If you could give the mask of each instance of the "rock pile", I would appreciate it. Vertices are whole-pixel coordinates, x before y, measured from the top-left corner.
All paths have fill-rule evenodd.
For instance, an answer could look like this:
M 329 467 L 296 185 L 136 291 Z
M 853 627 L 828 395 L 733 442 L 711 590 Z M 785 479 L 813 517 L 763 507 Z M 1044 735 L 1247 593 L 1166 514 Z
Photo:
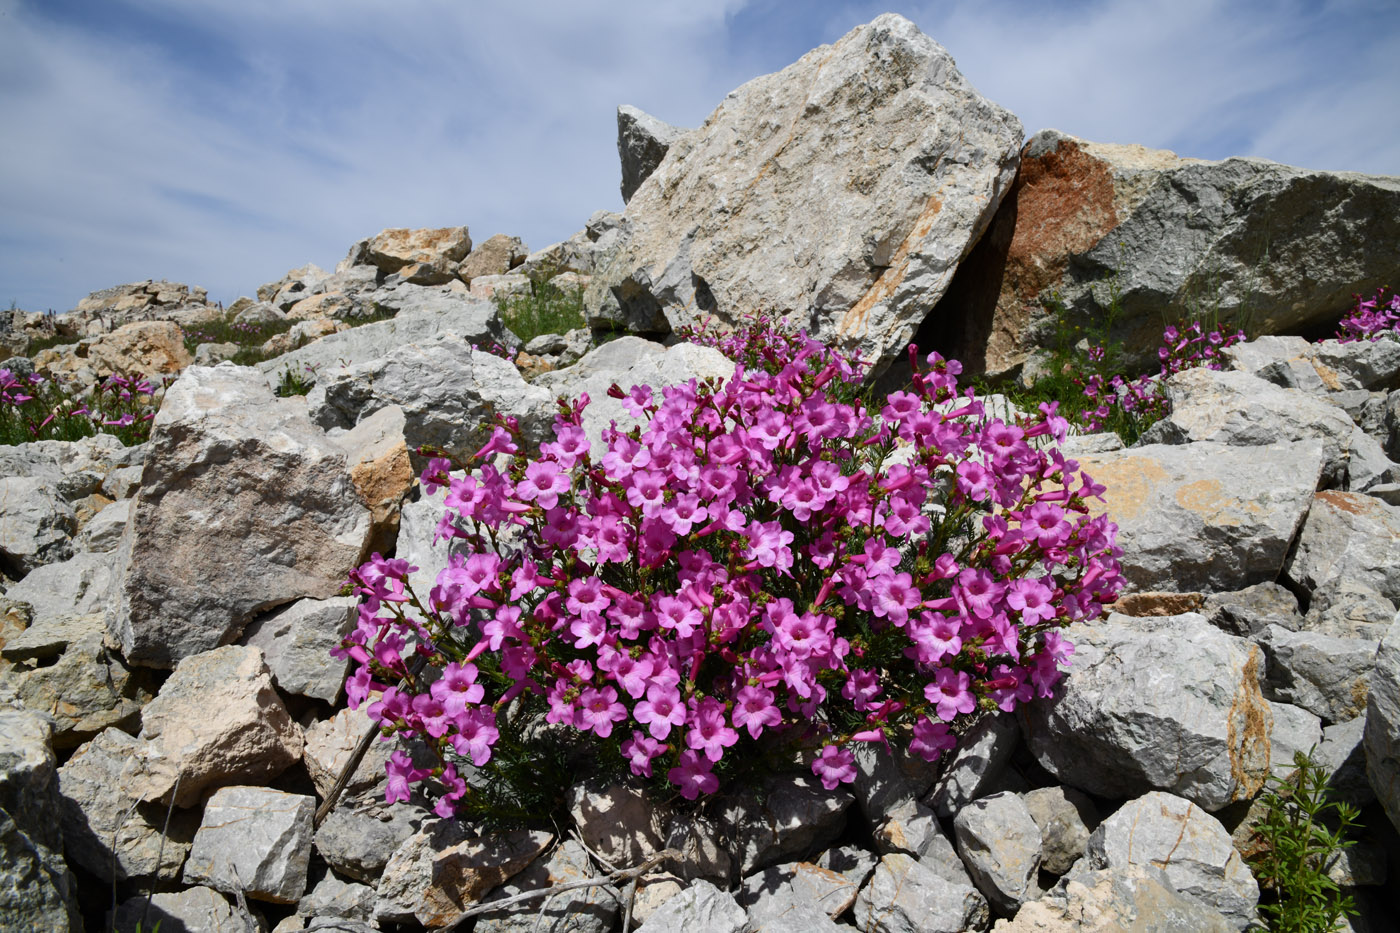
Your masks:
M 387 743 L 376 742 L 327 808 L 370 720 L 343 705 L 344 663 L 328 653 L 355 619 L 355 601 L 339 594 L 346 572 L 374 550 L 409 560 L 424 593 L 450 555 L 434 532 L 444 497 L 414 484 L 420 443 L 470 453 L 490 412 L 514 415 L 532 440 L 543 438 L 559 396 L 591 395 L 584 426 L 595 446 L 608 423 L 636 423 L 607 387 L 732 376 L 734 363 L 712 348 L 629 335 L 590 349 L 588 333 L 542 337 L 526 350 L 553 369 L 533 376 L 482 348 L 511 340 L 484 293 L 545 270 L 588 278 L 593 317 L 662 335 L 697 311 L 802 310 L 815 330 L 884 361 L 957 286 L 952 269 L 1002 237 L 1007 295 L 1065 286 L 1109 230 L 1124 238 L 1188 194 L 1235 184 L 1216 218 L 1246 228 L 1314 182 L 1258 163 L 1212 166 L 1041 135 L 1018 157 L 1019 123 L 966 86 L 945 51 L 900 18 L 887 16 L 734 93 L 700 129 L 672 134 L 626 113 L 635 190 L 624 214 L 597 213 L 579 235 L 532 254 L 508 236 L 473 245 L 466 228 L 391 230 L 357 243 L 336 271 L 298 268 L 228 310 L 248 320 L 343 321 L 389 308 L 393 318 L 325 335 L 257 369 L 180 360 L 148 443 L 128 450 L 109 437 L 0 448 L 0 837 L 0 928 L 27 929 L 297 930 L 535 929 L 672 931 L 1244 930 L 1256 921 L 1260 889 L 1245 860 L 1267 778 L 1289 774 L 1294 752 L 1313 749 L 1338 796 L 1364 809 L 1365 839 L 1330 871 L 1364 908 L 1356 929 L 1381 929 L 1400 908 L 1386 884 L 1400 810 L 1400 345 L 1265 337 L 1230 349 L 1227 371 L 1187 370 L 1166 381 L 1174 411 L 1128 450 L 1113 436 L 1073 436 L 1065 446 L 1105 488 L 1130 587 L 1110 615 L 1066 630 L 1077 652 L 1056 697 L 983 718 L 939 764 L 865 750 L 853 785 L 826 792 L 808 775 L 777 774 L 695 810 L 580 774 L 561 825 L 498 830 L 438 819 L 421 798 L 385 805 Z M 148 284 L 94 297 L 93 314 L 205 313 L 198 292 Z M 1097 178 L 1054 244 L 1017 241 L 1047 185 L 1075 191 L 1084 174 Z M 1034 328 L 996 293 L 986 365 L 1011 369 L 1034 347 Z M 288 366 L 316 374 L 309 397 L 276 398 L 270 389 Z M 85 337 L 89 364 L 127 328 L 175 320 L 134 317 Z M 1391 181 L 1349 177 L 1341 191 L 1356 204 L 1381 203 Z M 1124 277 L 1141 296 L 1175 294 L 1143 261 Z M 1320 316 L 1349 272 L 1301 299 Z M 1201 255 L 1225 263 L 1219 239 Z M 1048 278 L 1025 278 L 1041 256 Z

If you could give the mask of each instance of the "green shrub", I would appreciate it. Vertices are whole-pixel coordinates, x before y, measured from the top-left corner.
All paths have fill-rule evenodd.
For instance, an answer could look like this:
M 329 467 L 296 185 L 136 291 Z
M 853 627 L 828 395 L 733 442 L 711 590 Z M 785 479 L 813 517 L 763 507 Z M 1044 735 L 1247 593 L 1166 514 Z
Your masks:
M 538 336 L 551 333 L 562 334 L 570 330 L 584 326 L 583 307 L 583 291 L 581 287 L 563 288 L 554 284 L 552 275 L 532 282 L 531 294 L 499 295 L 495 300 L 503 322 L 524 344 Z

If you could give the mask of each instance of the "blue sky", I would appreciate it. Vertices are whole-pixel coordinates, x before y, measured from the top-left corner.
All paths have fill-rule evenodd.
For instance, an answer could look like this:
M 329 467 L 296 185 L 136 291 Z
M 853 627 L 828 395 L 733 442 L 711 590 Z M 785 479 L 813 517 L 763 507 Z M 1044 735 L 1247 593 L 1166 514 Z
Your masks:
M 1019 115 L 1029 134 L 1050 127 L 1100 142 L 1139 143 L 1205 159 L 1247 154 L 1312 168 L 1400 174 L 1400 4 L 1393 0 L 1173 0 L 931 0 L 922 3 L 752 0 L 484 0 L 0 0 L 0 306 L 66 310 L 91 290 L 149 277 L 203 285 L 225 302 L 309 261 L 330 269 L 355 240 L 389 226 L 468 225 L 477 240 L 505 231 L 538 248 L 572 234 L 597 208 L 621 209 L 614 108 L 629 102 L 671 123 L 696 126 L 733 89 L 889 10 L 906 15 L 947 48 L 979 91 Z

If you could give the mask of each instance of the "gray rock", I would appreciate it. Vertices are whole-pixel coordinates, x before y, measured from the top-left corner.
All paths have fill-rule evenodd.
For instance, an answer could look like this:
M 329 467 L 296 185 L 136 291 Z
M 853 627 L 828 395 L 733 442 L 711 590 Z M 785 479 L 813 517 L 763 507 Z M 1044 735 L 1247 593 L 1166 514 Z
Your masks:
M 394 289 L 379 289 L 373 295 L 384 309 L 398 312 L 392 318 L 323 337 L 309 345 L 258 364 L 270 387 L 275 387 L 284 371 L 309 372 L 317 379 L 342 367 L 352 367 L 384 356 L 388 349 L 412 343 L 424 343 L 442 336 L 452 336 L 469 343 L 485 346 L 498 342 L 504 344 L 511 340 L 500 321 L 496 307 L 493 303 L 445 291 L 405 285 Z
M 154 876 L 170 882 L 178 879 L 199 822 L 198 812 L 170 809 L 166 806 L 142 801 L 127 794 L 121 783 L 121 770 L 140 745 L 140 741 L 117 729 L 107 729 L 78 750 L 59 770 L 60 814 L 67 857 L 103 882 Z
M 1258 885 L 1231 842 L 1230 835 L 1218 821 L 1184 798 L 1161 792 L 1153 792 L 1129 802 L 1102 823 L 1090 837 L 1086 859 L 1093 870 L 1118 870 L 1130 865 L 1160 868 L 1176 890 L 1220 911 L 1241 931 L 1254 920 L 1259 896 Z
M 1355 426 L 1347 415 L 1335 406 L 1295 389 L 1282 389 L 1246 373 L 1197 367 L 1179 372 L 1166 380 L 1165 391 L 1171 406 L 1171 414 L 1151 428 L 1149 433 L 1170 443 L 1209 441 L 1235 446 L 1258 447 L 1284 442 L 1316 439 L 1322 441 L 1324 458 L 1323 483 L 1338 486 L 1346 473 L 1351 439 Z
M 113 926 L 118 933 L 136 933 L 155 929 L 158 923 L 161 930 L 191 933 L 247 933 L 258 928 L 253 917 L 242 913 L 239 908 L 222 894 L 209 887 L 197 886 L 178 892 L 158 893 L 151 896 L 149 906 L 145 895 L 133 897 L 123 902 L 117 909 Z
M 856 846 L 840 846 L 825 850 L 817 860 L 818 866 L 840 874 L 859 888 L 869 877 L 879 860 L 878 855 Z
M 1067 436 L 1064 442 L 1059 445 L 1059 449 L 1066 457 L 1095 453 L 1107 453 L 1124 449 L 1124 445 L 1121 438 L 1116 433 L 1105 432 L 1091 434 Z
M 1353 638 L 1377 641 L 1383 638 L 1395 614 L 1396 605 L 1367 583 L 1345 574 L 1331 579 L 1313 592 L 1308 610 L 1301 629 L 1341 638 Z
M 121 776 L 127 792 L 147 800 L 166 802 L 172 799 L 177 807 L 194 805 L 205 788 L 237 783 L 249 783 L 275 777 L 300 758 L 303 745 L 301 730 L 291 719 L 273 687 L 259 648 L 227 646 L 183 660 L 161 688 L 160 693 L 142 712 L 141 746 L 135 750 Z
M 610 885 L 571 890 L 550 898 L 547 903 L 543 898 L 477 916 L 474 933 L 533 933 L 537 930 L 552 933 L 609 933 L 617 922 L 621 907 L 619 893 Z M 538 859 L 485 899 L 489 901 L 518 894 L 583 880 L 597 875 L 584 848 L 577 841 L 567 840 L 548 856 Z
M 1295 631 L 1303 627 L 1303 619 L 1299 612 L 1297 598 L 1285 588 L 1274 582 L 1265 582 L 1237 591 L 1208 595 L 1201 611 L 1212 624 L 1230 634 L 1248 638 L 1261 632 L 1271 625 Z
M 212 366 L 224 361 L 232 359 L 242 349 L 238 344 L 229 342 L 221 343 L 202 343 L 196 347 L 194 355 L 194 365 Z
M 1082 863 L 1040 900 L 1025 905 L 1011 922 L 999 921 L 995 929 L 999 933 L 1048 933 L 1053 930 L 1080 933 L 1119 933 L 1126 930 L 1160 933 L 1227 933 L 1237 928 L 1222 915 L 1193 898 L 1177 892 L 1159 868 L 1136 865 L 1096 871 Z
M 1400 830 L 1400 615 L 1397 616 L 1378 651 L 1370 681 L 1364 740 L 1369 781 L 1392 824 Z
M 1011 915 L 1025 902 L 1037 899 L 1041 893 L 1037 884 L 1042 852 L 1041 830 L 1021 797 L 1011 793 L 999 793 L 973 801 L 959 811 L 953 822 L 958 850 L 976 886 L 1000 912 Z
M 620 324 L 641 332 L 674 329 L 712 315 L 729 324 L 757 309 L 799 314 L 817 337 L 882 367 L 899 354 L 947 286 L 955 267 L 981 233 L 1015 174 L 1021 126 L 1013 115 L 981 97 L 957 71 L 949 53 L 903 18 L 890 13 L 809 54 L 779 73 L 756 78 L 730 94 L 699 130 L 681 137 L 626 206 L 633 230 L 626 243 L 590 284 L 585 301 L 590 324 Z
M 1400 483 L 1392 482 L 1387 482 L 1374 485 L 1367 489 L 1367 494 L 1379 499 L 1391 506 L 1400 506 Z
M 469 285 L 473 279 L 479 276 L 504 274 L 522 263 L 529 252 L 520 238 L 503 234 L 497 234 L 480 243 L 474 245 L 471 251 L 458 265 L 457 274 L 460 279 Z
M 419 831 L 425 820 L 431 818 L 431 811 L 418 800 L 386 804 L 381 793 L 372 796 L 346 797 L 329 813 L 315 834 L 315 847 L 325 861 L 336 871 L 350 878 L 372 885 L 377 884 L 389 859 L 395 851 Z
M 114 555 L 79 553 L 67 560 L 39 567 L 6 591 L 7 598 L 27 603 L 32 609 L 31 629 L 23 635 L 6 643 L 3 654 L 10 659 L 51 657 L 57 655 L 72 637 L 61 633 L 71 629 L 74 633 L 88 630 L 87 620 L 93 617 L 101 618 L 105 612 L 112 582 Z
M 846 811 L 854 802 L 853 794 L 843 789 L 827 791 L 810 775 L 780 776 L 769 778 L 762 795 L 745 794 L 725 802 L 719 815 L 720 822 L 734 842 L 733 853 L 738 860 L 740 876 L 747 876 L 760 868 L 812 854 L 839 836 L 846 823 Z
M 72 553 L 71 538 L 78 530 L 76 513 L 60 494 L 56 484 L 45 478 L 21 476 L 2 476 L 0 480 L 0 571 L 13 578 L 20 578 L 41 565 L 67 559 Z
M 1107 319 L 1111 285 L 1116 309 L 1112 337 L 1148 356 L 1160 343 L 1163 320 L 1192 320 L 1204 305 L 1217 311 L 1222 322 L 1232 323 L 1248 313 L 1252 329 L 1266 333 L 1294 333 L 1328 324 L 1354 305 L 1354 295 L 1400 277 L 1400 263 L 1390 251 L 1366 256 L 1370 244 L 1391 243 L 1400 235 L 1400 184 L 1395 178 L 1300 169 L 1258 159 L 1233 158 L 1211 163 L 1132 145 L 1106 145 L 1044 129 L 1025 145 L 1017 183 L 979 245 L 959 269 L 967 287 L 953 290 L 947 302 L 970 327 L 965 346 L 949 346 L 949 355 L 973 369 L 1010 373 L 1037 346 L 1053 347 L 1057 307 L 1069 322 L 1102 322 Z
M 63 858 L 63 841 L 59 821 L 54 818 L 59 806 L 56 763 L 49 724 L 38 713 L 0 709 L 0 929 L 47 930 L 82 929 L 76 901 L 77 885 Z
M 362 736 L 374 727 L 363 706 L 359 709 L 342 709 L 329 718 L 306 727 L 303 760 L 309 775 L 321 796 L 326 797 L 349 761 Z M 370 789 L 385 779 L 385 766 L 392 753 L 400 744 L 393 741 L 377 741 L 372 743 L 344 789 L 344 793 L 353 794 Z
M 378 883 L 375 919 L 380 922 L 417 922 L 430 927 L 446 926 L 459 918 L 464 908 L 479 901 L 484 895 L 528 866 L 554 839 L 548 832 L 521 830 L 468 838 L 468 831 L 460 822 L 427 821 L 421 830 L 401 845 L 391 856 Z
M 297 903 L 305 893 L 312 838 L 312 817 L 316 807 L 314 798 L 261 787 L 227 786 L 215 791 L 204 806 L 202 823 L 194 838 L 183 875 L 186 884 L 205 884 L 228 893 L 242 890 L 248 897 L 282 904 Z
M 849 927 L 837 924 L 820 908 L 810 903 L 793 898 L 772 897 L 761 900 L 748 909 L 748 919 L 744 929 L 746 933 L 844 933 Z
M 0 477 L 28 477 L 48 480 L 64 500 L 71 502 L 97 491 L 105 474 L 113 468 L 137 463 L 144 445 L 126 449 L 113 435 L 101 434 L 75 441 L 46 440 L 11 446 L 0 447 Z
M 1020 742 L 1021 733 L 1014 715 L 1000 713 L 982 717 L 967 734 L 961 737 L 951 759 L 933 787 L 929 802 L 940 817 L 950 818 L 971 801 L 989 792 L 1004 771 Z
M 621 191 L 623 202 L 628 203 L 638 188 L 663 160 L 671 145 L 689 130 L 665 123 L 634 107 L 625 104 L 617 109 L 617 146 L 622 172 Z
M 116 551 L 130 519 L 133 504 L 131 498 L 121 498 L 106 506 L 87 522 L 74 542 L 75 548 L 79 551 L 104 554 Z M 137 467 L 123 470 L 141 469 Z
M 882 854 L 892 852 L 902 852 L 917 858 L 923 858 L 941 843 L 946 843 L 936 814 L 931 808 L 911 799 L 885 810 L 882 820 L 876 825 L 874 836 L 875 848 Z
M 322 600 L 304 599 L 254 620 L 244 632 L 240 643 L 260 648 L 277 687 L 285 692 L 336 703 L 343 687 L 349 659 L 335 659 L 329 653 L 355 625 L 358 597 L 348 596 Z
M 1367 778 L 1367 761 L 1364 739 L 1367 716 L 1363 715 L 1349 721 L 1324 727 L 1322 740 L 1314 753 L 1314 759 L 1325 772 L 1331 775 L 1328 782 L 1330 792 L 1340 799 L 1359 807 L 1365 807 L 1377 798 Z
M 1312 593 L 1327 583 L 1344 575 L 1372 587 L 1387 599 L 1400 600 L 1400 562 L 1394 558 L 1400 550 L 1400 510 L 1372 497 L 1354 493 L 1327 491 L 1317 493 L 1300 532 L 1297 544 L 1284 569 L 1289 580 L 1305 592 Z
M 1178 446 L 1156 445 L 1078 458 L 1081 468 L 1106 487 L 1105 504 L 1094 503 L 1091 508 L 1108 510 L 1119 527 L 1117 544 L 1124 549 L 1123 571 L 1131 590 L 1180 592 L 1227 591 L 1277 579 L 1300 523 L 1310 507 L 1322 465 L 1321 441 L 1312 440 L 1246 448 L 1206 442 Z
M 1070 787 L 1054 786 L 1029 791 L 1022 796 L 1025 806 L 1041 832 L 1041 870 L 1057 876 L 1065 874 L 1084 853 L 1089 836 L 1099 823 L 1099 815 L 1096 807 L 1088 796 Z
M 307 918 L 328 917 L 368 921 L 372 918 L 376 895 L 374 888 L 366 885 L 343 881 L 330 872 L 297 902 L 297 914 Z
M 553 418 L 552 397 L 543 390 L 526 384 L 512 363 L 456 339 L 443 338 L 433 342 L 400 346 L 377 359 L 324 374 L 308 398 L 308 409 L 313 420 L 324 428 L 351 427 L 366 417 L 392 404 L 402 408 L 405 417 L 404 436 L 411 450 L 426 444 L 445 449 L 455 456 L 467 458 L 484 442 L 492 413 L 518 418 L 527 442 L 539 443 Z
M 1271 774 L 1282 779 L 1295 770 L 1294 758 L 1297 752 L 1309 752 L 1322 741 L 1323 733 L 1322 723 L 1319 717 L 1301 707 L 1279 702 L 1270 704 L 1273 718 L 1273 729 L 1271 735 Z
M 663 904 L 637 929 L 637 933 L 695 933 L 702 930 L 708 933 L 743 933 L 747 919 L 746 913 L 729 893 L 703 880 L 698 880 Z
M 1393 460 L 1400 460 L 1400 388 L 1386 395 L 1380 414 L 1381 429 L 1384 433 L 1381 437 L 1386 454 Z
M 1301 707 L 1329 723 L 1348 720 L 1360 715 L 1366 708 L 1367 681 L 1374 666 L 1377 641 L 1334 637 L 1314 632 L 1292 632 L 1276 627 L 1271 627 L 1258 639 L 1268 658 L 1268 675 L 1266 685 L 1270 698 Z
M 1027 744 L 1041 765 L 1065 783 L 1100 796 L 1127 797 L 1155 789 L 1171 790 L 1212 811 L 1255 795 L 1265 783 L 1270 755 L 1271 709 L 1259 690 L 1264 659 L 1258 647 L 1213 628 L 1200 615 L 1133 619 L 1113 614 L 1104 622 L 1072 625 L 1065 634 L 1076 647 L 1074 664 L 1062 682 L 1057 698 L 1029 703 L 1019 710 Z
M 1309 357 L 1330 391 L 1348 390 L 1387 391 L 1400 389 L 1400 342 L 1385 339 L 1342 342 L 1335 339 L 1327 339 L 1311 344 Z
M 536 356 L 552 356 L 563 352 L 567 346 L 567 340 L 563 334 L 550 333 L 537 336 L 524 345 L 523 351 L 528 354 Z
M 684 881 L 703 879 L 727 888 L 737 875 L 737 869 L 728 844 L 729 840 L 717 820 L 701 812 L 681 813 L 672 812 L 664 847 L 680 852 L 680 857 L 666 860 L 662 865 L 676 877 Z
M 656 806 L 641 790 L 617 782 L 603 787 L 591 781 L 571 787 L 568 800 L 570 814 L 585 844 L 611 863 L 621 866 L 638 864 L 663 849 L 667 830 L 667 814 Z
M 370 515 L 351 485 L 344 452 L 308 421 L 299 399 L 276 399 L 254 370 L 223 364 L 212 369 L 191 366 L 169 389 L 154 422 L 144 477 L 119 554 L 119 568 L 108 618 L 108 631 L 132 663 L 163 667 L 236 638 L 248 621 L 263 611 L 302 597 L 327 598 L 337 594 L 350 570 L 359 562 L 370 531 Z M 200 533 L 189 534 L 194 521 Z
M 744 880 L 735 896 L 737 901 L 748 910 L 751 917 L 759 913 L 770 915 L 781 914 L 801 906 L 818 908 L 826 918 L 834 919 L 847 911 L 854 903 L 861 884 L 836 871 L 806 861 L 770 867 Z
M 1360 427 L 1353 427 L 1349 442 L 1348 474 L 1346 488 L 1354 492 L 1369 492 L 1373 487 L 1386 484 L 1400 468 L 1387 457 L 1379 441 L 1367 434 Z
M 854 910 L 854 920 L 859 929 L 876 933 L 960 933 L 964 931 L 986 929 L 989 919 L 988 903 L 975 888 L 945 880 L 920 862 L 906 855 L 896 853 L 883 856 L 869 883 L 859 891 Z

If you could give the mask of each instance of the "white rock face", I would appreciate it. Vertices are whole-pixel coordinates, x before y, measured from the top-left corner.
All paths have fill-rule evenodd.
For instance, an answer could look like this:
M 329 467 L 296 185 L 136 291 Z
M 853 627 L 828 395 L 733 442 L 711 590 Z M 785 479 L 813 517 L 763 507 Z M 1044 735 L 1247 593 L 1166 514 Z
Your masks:
M 259 613 L 302 597 L 329 598 L 339 591 L 349 570 L 360 562 L 370 531 L 370 514 L 357 495 L 348 471 L 345 453 L 310 422 L 299 399 L 277 399 L 256 370 L 224 364 L 214 368 L 191 367 L 167 392 L 148 446 L 144 478 L 120 550 L 107 630 L 130 662 L 168 668 L 181 659 L 229 642 Z
M 622 324 L 636 331 L 664 332 L 714 315 L 729 324 L 750 313 L 794 314 L 819 337 L 882 366 L 894 358 L 944 291 L 956 267 L 989 222 L 1016 171 L 1023 128 L 1014 115 L 981 97 L 957 70 L 949 53 L 900 15 L 887 14 L 806 55 L 783 71 L 754 79 L 730 94 L 701 127 L 674 140 L 665 157 L 631 198 L 625 212 L 633 234 L 590 285 L 585 305 L 592 322 Z
M 315 808 L 315 798 L 260 787 L 232 786 L 218 789 L 205 804 L 202 823 L 195 836 L 184 873 L 186 883 L 205 884 L 231 893 L 240 889 L 249 897 L 284 904 L 297 902 L 305 892 L 312 839 L 312 819 Z
M 335 703 L 343 687 L 348 661 L 330 656 L 330 649 L 340 647 L 342 637 L 353 628 L 358 597 L 348 596 L 323 600 L 303 599 L 256 620 L 245 633 L 242 643 L 261 648 L 277 688 L 289 693 L 320 699 L 330 703 Z
M 1253 796 L 1264 784 L 1270 761 L 1271 710 L 1259 687 L 1265 657 L 1257 646 L 1213 628 L 1199 614 L 1133 619 L 1115 614 L 1102 623 L 1072 625 L 1065 633 L 1076 648 L 1073 664 L 1054 698 L 1025 705 L 1019 713 L 1028 746 L 1042 766 L 1071 786 L 1106 797 L 1127 797 L 1157 789 L 1181 795 L 1210 811 Z

